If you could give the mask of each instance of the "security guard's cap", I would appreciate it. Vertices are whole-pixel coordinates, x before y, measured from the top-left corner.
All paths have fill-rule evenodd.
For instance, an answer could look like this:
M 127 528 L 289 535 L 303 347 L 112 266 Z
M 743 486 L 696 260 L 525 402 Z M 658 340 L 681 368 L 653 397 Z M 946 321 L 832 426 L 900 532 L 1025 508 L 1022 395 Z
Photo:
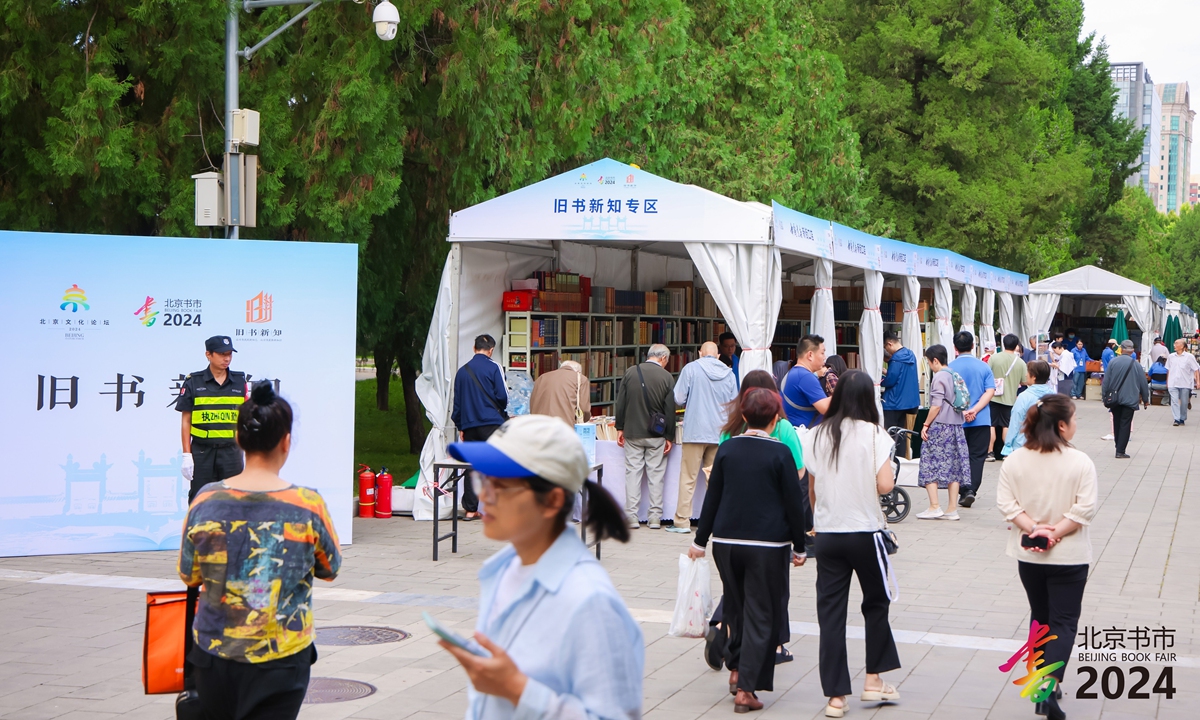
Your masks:
M 205 346 L 207 352 L 223 353 L 230 352 L 236 352 L 232 344 L 230 336 L 213 336 L 206 340 Z

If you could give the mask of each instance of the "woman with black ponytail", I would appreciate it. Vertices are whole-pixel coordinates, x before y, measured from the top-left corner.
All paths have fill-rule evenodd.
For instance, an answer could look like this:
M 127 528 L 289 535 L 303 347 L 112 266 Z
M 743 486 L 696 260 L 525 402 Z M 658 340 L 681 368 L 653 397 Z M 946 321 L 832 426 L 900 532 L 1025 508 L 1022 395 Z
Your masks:
M 1021 431 L 1025 437 L 1024 445 L 1010 454 L 1003 464 L 997 489 L 997 507 L 1012 526 L 1006 554 L 1018 561 L 1018 572 L 1031 609 L 1031 620 L 1049 628 L 1050 640 L 1044 647 L 1044 665 L 1057 685 L 1063 681 L 1072 654 L 1090 564 L 1093 559 L 1088 528 L 1098 509 L 1097 472 L 1091 457 L 1069 444 L 1077 432 L 1075 405 L 1065 394 L 1047 394 L 1028 408 Z M 1036 712 L 1053 720 L 1066 718 L 1058 700 L 1062 693 L 1056 690 L 1037 706 Z
M 481 588 L 475 639 L 487 652 L 486 658 L 444 642 L 439 643 L 463 665 L 471 684 L 467 716 L 476 720 L 513 717 L 546 718 L 575 717 L 633 718 L 641 716 L 644 648 L 642 635 L 606 572 L 573 530 L 566 527 L 576 493 L 587 488 L 586 523 L 596 538 L 630 539 L 623 512 L 608 492 L 588 479 L 589 467 L 584 449 L 574 431 L 559 419 L 541 415 L 523 415 L 508 420 L 484 442 L 459 442 L 449 446 L 450 455 L 473 466 L 472 479 L 483 510 L 483 532 L 488 538 L 510 544 L 484 563 L 479 573 Z
M 191 587 L 203 585 L 193 626 L 194 646 L 188 657 L 195 670 L 196 688 L 205 718 L 296 718 L 308 686 L 311 665 L 316 661 L 312 607 L 312 577 L 333 580 L 341 565 L 338 539 L 325 504 L 318 492 L 293 485 L 278 477 L 291 449 L 292 410 L 287 401 L 277 397 L 268 381 L 254 385 L 250 399 L 239 408 L 235 440 L 246 454 L 243 473 L 201 487 L 188 512 L 183 535 L 179 568 L 180 577 Z

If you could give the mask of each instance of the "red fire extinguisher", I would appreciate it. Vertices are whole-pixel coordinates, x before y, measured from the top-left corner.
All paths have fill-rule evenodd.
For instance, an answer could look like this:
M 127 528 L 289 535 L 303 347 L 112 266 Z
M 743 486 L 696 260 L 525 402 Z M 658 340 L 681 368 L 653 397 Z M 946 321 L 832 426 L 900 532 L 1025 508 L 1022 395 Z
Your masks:
M 359 517 L 373 517 L 375 513 L 376 501 L 376 475 L 367 464 L 361 464 L 359 478 Z M 390 505 L 390 492 L 389 494 L 389 507 Z
M 376 480 L 376 493 L 375 518 L 392 518 L 392 477 L 386 467 L 381 467 L 381 471 Z

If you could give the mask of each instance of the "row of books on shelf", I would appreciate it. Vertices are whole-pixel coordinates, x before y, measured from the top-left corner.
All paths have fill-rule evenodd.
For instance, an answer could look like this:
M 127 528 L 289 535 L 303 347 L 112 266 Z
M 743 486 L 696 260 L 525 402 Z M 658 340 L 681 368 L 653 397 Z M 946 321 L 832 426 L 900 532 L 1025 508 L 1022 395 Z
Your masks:
M 674 319 L 635 320 L 631 318 L 538 318 L 530 319 L 523 316 L 508 317 L 509 347 L 553 348 L 562 347 L 644 345 L 659 343 L 670 345 L 698 345 L 703 342 L 716 339 L 726 328 L 725 323 L 717 320 L 709 321 Z
M 577 353 L 565 352 L 557 355 L 561 361 L 572 360 L 579 363 L 583 367 L 585 376 L 591 378 L 601 378 L 620 377 L 638 361 L 634 355 L 617 355 L 610 351 L 589 351 Z
M 512 290 L 505 302 L 506 309 L 519 310 L 531 309 L 538 312 L 583 312 L 620 314 L 717 317 L 717 309 L 710 293 L 705 288 L 696 288 L 692 281 L 673 281 L 655 292 L 627 291 L 605 286 L 593 286 L 589 277 L 571 273 L 560 273 L 538 271 L 531 278 L 511 281 Z M 522 295 L 526 296 L 529 304 L 522 304 Z

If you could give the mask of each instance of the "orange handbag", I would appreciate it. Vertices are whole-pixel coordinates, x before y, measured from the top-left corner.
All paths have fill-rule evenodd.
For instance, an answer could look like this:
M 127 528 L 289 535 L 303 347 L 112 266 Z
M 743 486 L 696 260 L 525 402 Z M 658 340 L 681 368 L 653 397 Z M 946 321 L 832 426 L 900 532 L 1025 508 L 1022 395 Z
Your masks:
M 184 685 L 184 653 L 187 591 L 147 592 L 146 600 L 147 606 L 143 653 L 142 678 L 145 694 L 165 694 L 182 692 Z

